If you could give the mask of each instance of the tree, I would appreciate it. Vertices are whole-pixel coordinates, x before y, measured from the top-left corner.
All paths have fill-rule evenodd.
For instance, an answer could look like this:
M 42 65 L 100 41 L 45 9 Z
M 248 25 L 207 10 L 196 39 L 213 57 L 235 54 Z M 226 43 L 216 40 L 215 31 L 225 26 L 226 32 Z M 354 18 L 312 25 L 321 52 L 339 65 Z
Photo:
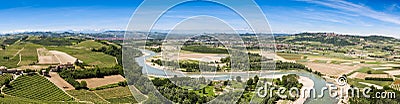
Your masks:
M 81 83 L 80 83 L 82 88 L 87 88 L 87 82 L 85 81 L 81 81 Z
M 259 80 L 259 76 L 258 78 L 257 74 L 254 78 L 254 83 L 257 84 Z
M 253 85 L 253 81 L 254 82 L 252 78 L 251 78 L 247 81 L 247 85 Z
M 368 74 L 372 74 L 372 71 L 370 70 L 367 71 Z
M 241 78 L 242 77 L 238 76 L 236 77 L 236 81 L 241 82 L 242 82 Z

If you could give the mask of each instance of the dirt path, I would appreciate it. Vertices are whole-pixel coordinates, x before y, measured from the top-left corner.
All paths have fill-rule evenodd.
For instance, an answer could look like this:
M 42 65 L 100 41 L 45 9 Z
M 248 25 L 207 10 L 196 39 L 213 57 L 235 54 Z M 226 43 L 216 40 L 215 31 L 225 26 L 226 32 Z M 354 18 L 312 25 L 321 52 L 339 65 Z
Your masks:
M 19 65 L 22 60 L 21 54 L 19 54 L 19 63 L 18 61 L 17 66 Z
M 24 50 L 25 47 L 23 47 L 23 48 L 17 51 L 17 53 L 15 53 L 11 59 L 12 59 L 18 55 L 19 53 L 20 55 L 20 52 Z

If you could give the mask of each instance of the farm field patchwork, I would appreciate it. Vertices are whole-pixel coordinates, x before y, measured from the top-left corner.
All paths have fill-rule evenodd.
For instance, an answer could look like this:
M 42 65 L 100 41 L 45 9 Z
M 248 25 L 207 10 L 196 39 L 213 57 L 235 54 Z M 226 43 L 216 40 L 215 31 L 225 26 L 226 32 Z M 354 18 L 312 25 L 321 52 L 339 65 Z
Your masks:
M 95 78 L 81 79 L 77 79 L 78 82 L 85 81 L 87 82 L 87 87 L 90 88 L 94 88 L 110 84 L 112 84 L 120 82 L 125 81 L 125 78 L 123 76 L 119 75 L 112 75 L 110 76 L 104 76 L 104 78 Z
M 9 46 L 4 50 L 0 50 L 0 66 L 5 66 L 9 68 L 14 68 L 23 65 L 27 65 L 32 64 L 32 63 L 37 61 L 36 47 L 37 48 L 42 46 L 30 43 L 24 43 L 20 42 Z M 21 57 L 21 63 L 20 60 L 20 55 Z
M 347 74 L 355 70 L 360 68 L 362 66 L 357 65 L 353 66 L 343 65 L 332 64 L 320 63 L 307 62 L 303 64 L 307 65 L 306 66 L 312 69 L 322 73 L 325 74 L 331 75 L 338 76 L 345 74 Z
M 102 98 L 98 96 L 93 92 L 86 90 L 67 90 L 69 91 L 65 91 L 72 96 L 73 96 L 79 101 L 88 101 L 94 103 L 106 103 L 108 102 L 102 99 Z
M 72 85 L 67 82 L 62 78 L 57 74 L 59 73 L 53 72 L 49 72 L 49 75 L 52 77 L 46 77 L 47 79 L 53 83 L 58 87 L 61 89 L 66 90 L 71 90 L 75 89 Z
M 85 48 L 89 50 L 94 48 L 95 49 L 100 48 L 104 46 L 107 46 L 105 45 L 104 45 L 93 40 L 89 40 L 81 42 L 75 46 L 80 47 L 81 47 Z
M 73 101 L 74 99 L 68 95 L 67 94 L 45 78 L 41 76 L 37 75 L 25 75 L 23 76 L 19 76 L 17 79 L 10 83 L 10 87 L 5 87 L 3 90 L 5 94 L 18 97 L 33 99 L 37 100 L 50 101 Z
M 100 52 L 93 52 L 89 50 L 80 49 L 76 47 L 45 47 L 49 50 L 55 50 L 59 51 L 64 52 L 76 58 L 77 58 L 85 63 L 89 65 L 96 65 L 99 67 L 110 67 L 116 65 L 116 61 L 114 57 Z
M 93 91 L 103 98 L 112 103 L 135 103 L 136 101 L 134 97 L 132 96 L 131 92 L 128 87 L 114 87 L 116 88 L 112 88 L 101 90 L 99 90 Z

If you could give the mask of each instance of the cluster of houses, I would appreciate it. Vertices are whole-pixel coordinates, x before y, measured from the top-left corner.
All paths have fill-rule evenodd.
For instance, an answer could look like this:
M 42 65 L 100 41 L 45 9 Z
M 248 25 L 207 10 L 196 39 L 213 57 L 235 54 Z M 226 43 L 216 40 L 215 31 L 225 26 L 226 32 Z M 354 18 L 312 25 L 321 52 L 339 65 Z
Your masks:
M 0 74 L 7 73 L 19 74 L 23 72 L 23 70 L 19 69 L 11 68 L 13 69 L 8 69 L 8 68 L 4 66 L 0 66 Z
M 75 69 L 75 68 L 74 64 L 73 64 L 69 62 L 65 64 L 60 64 L 56 66 L 52 66 L 48 67 L 50 68 L 50 71 L 56 72 L 66 69 Z M 8 68 L 4 66 L 0 66 L 0 75 L 4 73 L 18 74 L 17 75 L 24 73 L 24 70 L 22 69 L 18 69 L 14 68 L 8 69 Z M 42 70 L 42 74 L 44 75 L 48 75 L 48 72 L 46 70 Z

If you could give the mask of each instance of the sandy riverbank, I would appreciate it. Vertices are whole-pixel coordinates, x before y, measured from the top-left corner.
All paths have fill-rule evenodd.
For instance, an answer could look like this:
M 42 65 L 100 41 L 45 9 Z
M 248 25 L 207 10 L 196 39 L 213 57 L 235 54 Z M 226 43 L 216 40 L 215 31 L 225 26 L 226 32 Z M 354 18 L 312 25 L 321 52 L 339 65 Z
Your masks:
M 299 79 L 297 80 L 304 85 L 303 86 L 300 91 L 303 92 L 304 92 L 304 90 L 312 89 L 314 87 L 314 83 L 313 80 L 310 79 L 310 78 L 302 76 L 301 75 Z M 295 104 L 303 104 L 307 99 L 308 98 L 310 97 L 310 93 L 300 93 L 300 97 L 292 103 Z

